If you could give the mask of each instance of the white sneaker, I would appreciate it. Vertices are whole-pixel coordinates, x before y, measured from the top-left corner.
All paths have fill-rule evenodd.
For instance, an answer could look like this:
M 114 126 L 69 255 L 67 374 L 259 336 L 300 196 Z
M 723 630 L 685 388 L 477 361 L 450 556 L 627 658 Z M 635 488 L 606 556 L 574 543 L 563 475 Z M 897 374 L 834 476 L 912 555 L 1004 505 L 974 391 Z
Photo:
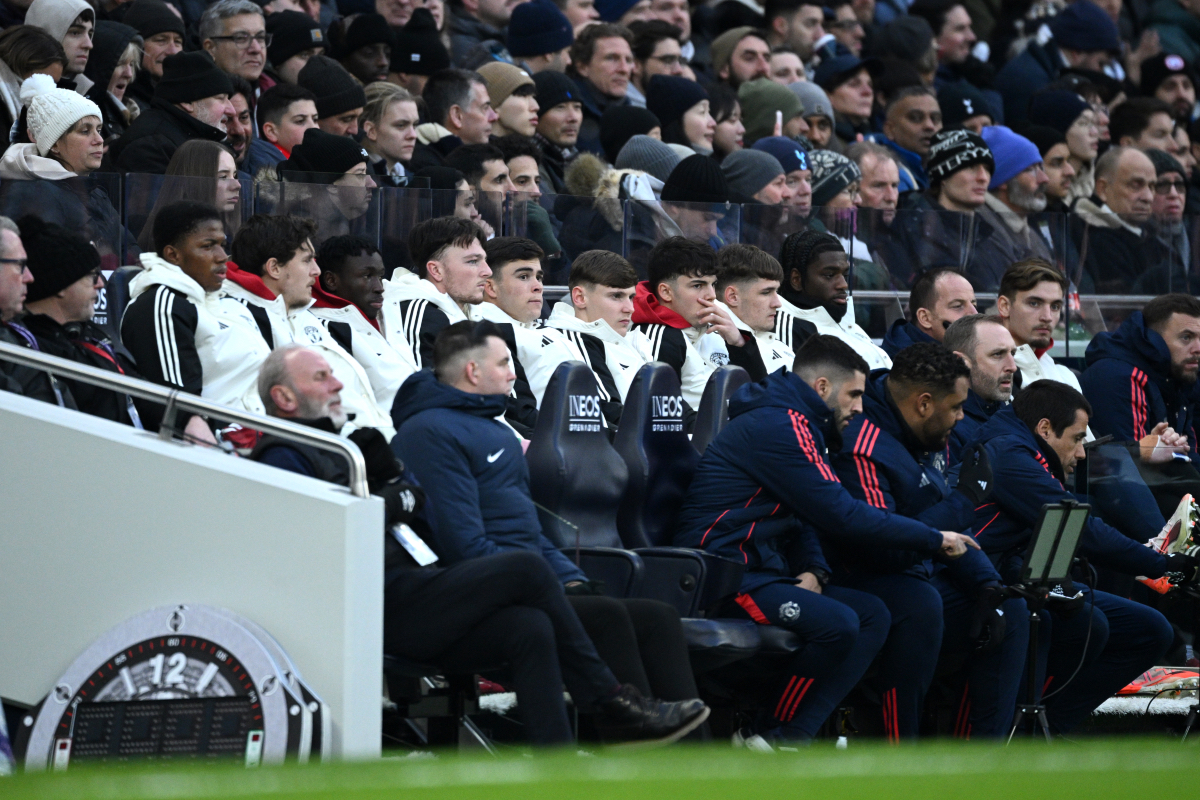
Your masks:
M 734 748 L 744 748 L 755 752 L 766 753 L 773 753 L 775 751 L 771 744 L 764 738 L 761 735 L 750 733 L 749 729 L 743 728 L 735 732 L 731 738 L 731 743 Z

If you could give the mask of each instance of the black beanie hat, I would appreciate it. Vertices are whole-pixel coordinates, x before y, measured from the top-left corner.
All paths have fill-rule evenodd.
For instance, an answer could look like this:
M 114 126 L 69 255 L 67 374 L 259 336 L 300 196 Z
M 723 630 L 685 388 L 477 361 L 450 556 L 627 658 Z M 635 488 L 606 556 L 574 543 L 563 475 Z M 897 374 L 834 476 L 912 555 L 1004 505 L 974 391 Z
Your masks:
M 356 16 L 343 35 L 337 53 L 339 59 L 345 58 L 360 48 L 369 45 L 380 43 L 386 44 L 391 47 L 394 41 L 393 34 L 384 17 L 377 13 L 367 13 Z
M 390 71 L 405 74 L 429 76 L 440 70 L 449 68 L 451 64 L 449 54 L 440 39 L 436 24 L 430 11 L 424 8 L 418 8 L 413 11 L 411 18 L 402 28 L 394 30 Z
M 141 39 L 137 30 L 129 25 L 104 19 L 97 21 L 94 31 L 93 47 L 84 71 L 84 75 L 106 92 L 112 76 L 120 59 L 132 41 Z
M 266 32 L 272 36 L 272 42 L 268 49 L 268 60 L 277 68 L 289 59 L 301 52 L 317 47 L 325 48 L 327 43 L 324 35 L 318 23 L 306 14 L 295 11 L 283 11 L 268 15 L 265 20 Z
M 634 135 L 646 134 L 654 128 L 662 126 L 659 120 L 649 109 L 628 105 L 610 106 L 603 114 L 600 121 L 600 141 L 608 162 L 614 165 L 621 149 Z
M 315 56 L 308 61 L 298 74 L 298 84 L 314 93 L 317 97 L 316 105 L 318 119 L 325 119 L 365 106 L 366 100 L 364 89 L 342 65 L 327 56 Z
M 646 107 L 657 117 L 664 128 L 681 119 L 688 110 L 697 104 L 710 98 L 702 86 L 695 81 L 680 76 L 654 75 L 648 82 L 646 92 Z
M 1196 89 L 1200 89 L 1200 81 L 1195 70 L 1181 56 L 1168 53 L 1161 53 L 1143 61 L 1141 67 L 1141 75 L 1140 90 L 1143 95 L 1152 96 L 1163 82 L 1172 75 L 1181 74 L 1188 78 Z
M 980 163 L 985 164 L 990 173 L 995 173 L 995 163 L 991 151 L 983 138 L 971 131 L 963 129 L 948 131 L 942 130 L 933 136 L 929 153 L 926 160 L 926 169 L 932 183 L 937 184 L 948 178 L 954 173 Z
M 987 115 L 994 119 L 992 110 L 982 92 L 967 81 L 946 82 L 937 93 L 937 100 L 943 116 L 943 128 L 950 129 L 960 127 L 965 120 L 978 115 Z
M 730 192 L 725 178 L 718 163 L 709 156 L 697 154 L 683 159 L 671 172 L 660 195 L 663 202 L 725 203 L 730 201 Z
M 573 80 L 563 73 L 556 71 L 544 70 L 533 75 L 536 91 L 535 95 L 541 114 L 560 104 L 572 101 L 581 102 L 581 98 L 577 87 Z
M 36 216 L 28 215 L 18 220 L 17 224 L 21 231 L 21 240 L 27 253 L 28 267 L 34 278 L 34 282 L 28 286 L 26 302 L 34 302 L 51 296 L 63 290 L 100 266 L 101 262 L 100 254 L 87 238 L 57 224 L 45 222 Z
M 182 52 L 169 56 L 163 62 L 163 76 L 156 85 L 154 96 L 172 103 L 192 102 L 222 94 L 233 95 L 233 87 L 228 75 L 216 66 L 211 56 L 201 50 L 192 52 Z
M 1178 160 L 1173 156 L 1159 149 L 1151 148 L 1144 151 L 1146 155 L 1151 161 L 1155 168 L 1156 176 L 1161 176 L 1166 173 L 1174 172 L 1182 177 L 1186 177 L 1186 172 Z M 24 230 L 22 227 L 22 237 Z
M 1019 134 L 1032 142 L 1037 148 L 1040 154 L 1044 157 L 1055 145 L 1066 141 L 1063 133 L 1054 128 L 1043 125 L 1030 124 L 1015 130 Z
M 124 14 L 118 20 L 136 29 L 145 40 L 162 32 L 173 32 L 185 37 L 184 21 L 160 0 L 136 0 L 126 6 Z
M 293 148 L 288 159 L 278 164 L 278 173 L 298 182 L 326 184 L 331 183 L 359 163 L 367 163 L 369 159 L 368 153 L 350 137 L 326 133 L 318 128 L 307 129 L 302 142 Z

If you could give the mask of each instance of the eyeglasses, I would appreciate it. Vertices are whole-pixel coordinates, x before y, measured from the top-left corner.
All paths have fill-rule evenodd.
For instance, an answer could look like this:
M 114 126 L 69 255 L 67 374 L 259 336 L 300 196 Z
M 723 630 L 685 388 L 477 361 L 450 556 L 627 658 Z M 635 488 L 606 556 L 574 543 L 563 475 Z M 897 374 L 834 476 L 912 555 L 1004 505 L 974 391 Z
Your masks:
M 830 22 L 825 24 L 825 28 L 830 30 L 851 31 L 862 27 L 862 23 L 857 20 L 841 20 Z
M 687 66 L 689 61 L 680 55 L 668 54 L 670 55 L 651 56 L 650 59 L 659 61 L 661 63 L 665 66 L 669 67 L 677 65 Z
M 1183 195 L 1186 191 L 1186 184 L 1184 180 L 1180 179 L 1173 180 L 1167 179 L 1156 181 L 1153 185 L 1154 190 L 1157 195 L 1168 195 L 1172 189 L 1178 194 Z
M 103 279 L 102 269 L 98 267 L 97 268 L 88 273 L 85 277 L 89 277 L 93 285 Z
M 246 49 L 252 40 L 253 41 L 267 47 L 271 45 L 273 38 L 273 33 L 260 33 L 253 36 L 245 32 L 241 32 L 236 34 L 228 36 L 214 36 L 209 38 L 215 41 L 227 41 L 231 42 L 239 49 Z
M 18 267 L 19 270 L 23 272 L 28 266 L 28 259 L 0 258 L 0 263 L 7 264 L 12 264 Z

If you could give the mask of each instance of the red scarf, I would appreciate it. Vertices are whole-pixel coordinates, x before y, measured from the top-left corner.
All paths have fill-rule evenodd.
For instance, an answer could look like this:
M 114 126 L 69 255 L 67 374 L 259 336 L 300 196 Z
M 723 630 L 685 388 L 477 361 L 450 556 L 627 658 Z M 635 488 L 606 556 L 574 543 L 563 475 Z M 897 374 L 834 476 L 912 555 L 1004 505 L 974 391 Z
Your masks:
M 313 296 L 315 300 L 314 308 L 343 308 L 348 306 L 352 306 L 377 330 L 381 331 L 380 325 L 377 319 L 373 319 L 365 315 L 360 308 L 343 298 L 332 294 L 325 291 L 319 281 L 313 286 Z
M 651 292 L 647 280 L 637 283 L 634 301 L 635 307 L 632 320 L 634 324 L 662 324 L 681 330 L 692 327 L 690 322 L 673 310 L 661 304 L 657 297 Z
M 241 269 L 230 260 L 227 264 L 227 278 L 253 294 L 269 301 L 276 300 L 276 295 L 265 284 L 260 276 Z
M 1041 356 L 1052 349 L 1055 340 L 1051 339 L 1050 343 L 1047 347 L 1040 349 L 1034 349 L 1035 357 L 1040 360 Z

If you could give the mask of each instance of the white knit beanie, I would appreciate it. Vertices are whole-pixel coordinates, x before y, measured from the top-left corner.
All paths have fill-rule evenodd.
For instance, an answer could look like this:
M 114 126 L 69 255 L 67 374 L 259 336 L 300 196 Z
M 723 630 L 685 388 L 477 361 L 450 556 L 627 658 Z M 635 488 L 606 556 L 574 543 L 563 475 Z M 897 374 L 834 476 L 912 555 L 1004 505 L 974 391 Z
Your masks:
M 83 117 L 94 116 L 102 120 L 101 110 L 93 101 L 73 91 L 56 88 L 52 77 L 42 74 L 34 74 L 21 84 L 20 99 L 28 109 L 28 131 L 36 146 L 39 155 L 46 156 L 53 145 Z

